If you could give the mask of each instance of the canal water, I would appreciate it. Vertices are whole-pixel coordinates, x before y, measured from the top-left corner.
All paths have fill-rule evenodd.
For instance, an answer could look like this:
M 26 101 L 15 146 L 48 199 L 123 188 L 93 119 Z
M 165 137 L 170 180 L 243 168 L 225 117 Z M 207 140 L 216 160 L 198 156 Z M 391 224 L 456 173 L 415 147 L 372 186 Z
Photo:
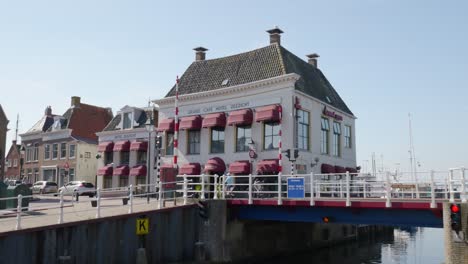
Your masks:
M 444 238 L 443 229 L 429 228 L 395 228 L 393 233 L 385 237 L 376 238 L 372 241 L 366 242 L 352 242 L 348 244 L 321 249 L 314 252 L 310 252 L 279 257 L 267 260 L 247 262 L 253 264 L 292 263 L 329 264 L 401 264 L 437 264 L 444 263 Z

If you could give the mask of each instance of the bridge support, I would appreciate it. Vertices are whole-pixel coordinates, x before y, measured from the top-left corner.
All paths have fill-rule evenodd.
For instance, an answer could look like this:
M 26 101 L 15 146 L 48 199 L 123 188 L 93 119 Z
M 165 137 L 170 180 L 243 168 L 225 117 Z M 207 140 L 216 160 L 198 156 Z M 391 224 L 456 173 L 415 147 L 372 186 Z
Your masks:
M 468 264 L 468 204 L 461 204 L 462 235 L 460 236 L 456 236 L 451 227 L 450 206 L 451 203 L 444 203 L 443 208 L 444 235 L 445 237 L 445 258 L 446 264 Z

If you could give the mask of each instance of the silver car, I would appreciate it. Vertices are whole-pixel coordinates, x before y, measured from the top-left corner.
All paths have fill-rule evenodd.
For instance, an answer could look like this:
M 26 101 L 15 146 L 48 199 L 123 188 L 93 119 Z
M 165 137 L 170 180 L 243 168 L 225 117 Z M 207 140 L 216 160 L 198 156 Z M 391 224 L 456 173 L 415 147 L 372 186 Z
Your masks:
M 76 193 L 79 195 L 89 195 L 87 196 L 92 197 L 96 194 L 96 190 L 93 184 L 89 182 L 83 181 L 71 181 L 64 186 L 59 188 L 57 192 L 63 191 L 64 196 L 65 195 L 74 195 L 72 194 Z
M 56 183 L 55 182 L 45 181 L 38 181 L 31 187 L 33 194 L 37 194 L 37 193 L 41 194 L 52 193 L 57 193 L 58 189 L 58 187 Z

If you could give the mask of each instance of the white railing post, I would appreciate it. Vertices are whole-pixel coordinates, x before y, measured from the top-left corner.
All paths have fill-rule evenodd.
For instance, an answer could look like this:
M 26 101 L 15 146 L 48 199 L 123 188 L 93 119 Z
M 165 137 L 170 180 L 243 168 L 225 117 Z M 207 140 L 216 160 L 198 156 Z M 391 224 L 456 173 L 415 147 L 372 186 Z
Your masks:
M 448 199 L 448 190 L 449 192 L 448 184 L 448 180 L 446 177 L 444 185 L 444 199 Z
M 465 168 L 463 167 L 461 167 L 461 186 L 462 188 L 460 196 L 461 200 L 462 203 L 466 203 L 467 201 L 466 185 L 465 172 Z
M 367 183 L 365 179 L 364 178 L 363 187 L 363 198 L 366 198 L 367 196 L 367 187 L 366 189 L 367 185 L 366 187 Z
M 133 213 L 133 185 L 130 185 L 129 188 L 129 199 L 128 197 L 129 201 L 128 201 L 129 203 L 129 208 L 128 213 L 130 213 L 128 214 Z
M 17 217 L 16 230 L 20 230 L 22 228 L 21 225 L 21 220 L 22 204 L 22 196 L 20 193 L 17 197 L 17 203 L 18 201 L 17 210 Z
M 58 224 L 62 224 L 63 222 L 63 207 L 64 203 L 63 198 L 63 190 L 61 190 L 59 196 L 60 194 L 60 211 L 59 215 Z
M 416 199 L 419 199 L 420 197 L 419 186 L 418 182 L 420 181 L 418 181 L 417 172 L 415 172 L 415 185 Z
M 213 199 L 216 199 L 214 200 L 218 199 L 218 180 L 219 176 L 216 174 L 215 173 L 214 180 L 214 192 Z
M 387 208 L 391 207 L 391 189 L 390 176 L 388 172 L 386 174 L 386 206 Z
M 315 184 L 316 186 L 316 197 L 318 198 L 322 197 L 321 196 L 320 190 L 321 191 L 320 183 L 321 185 L 320 180 L 317 180 L 317 183 Z
M 282 173 L 280 171 L 278 174 L 278 188 L 277 192 L 278 196 L 277 201 L 278 205 L 282 205 L 282 182 L 281 180 L 282 176 L 281 178 Z
M 226 175 L 222 175 L 221 183 L 222 193 L 222 199 L 226 199 L 226 195 L 225 190 L 226 188 L 225 183 L 226 179 Z
M 101 199 L 100 195 L 101 189 L 99 188 L 97 188 L 96 196 L 97 202 L 96 200 L 97 206 L 96 218 L 100 218 L 100 197 Z
M 205 200 L 205 176 L 203 173 L 201 176 L 201 194 L 200 198 L 201 200 Z
M 161 180 L 159 180 L 158 183 L 158 187 L 159 191 L 158 196 L 158 209 L 164 208 L 163 207 L 163 185 Z
M 449 180 L 448 178 L 449 192 L 450 196 L 449 200 L 452 204 L 454 201 L 454 196 L 453 179 L 453 169 L 450 169 L 449 172 Z
M 310 177 L 310 206 L 314 206 L 315 205 L 314 194 L 314 187 L 315 189 L 314 182 L 314 174 L 315 173 L 311 172 Z
M 351 206 L 350 193 L 350 175 L 348 171 L 346 173 L 346 205 L 347 207 Z
M 430 208 L 436 208 L 437 206 L 436 207 L 435 196 L 435 191 L 434 174 L 434 170 L 431 170 L 430 174 L 431 180 L 431 199 Z
M 342 179 L 340 179 L 339 184 L 339 188 L 340 192 L 339 197 L 342 198 L 343 198 L 343 184 Z M 335 189 L 334 187 L 333 189 Z M 333 196 L 335 196 L 334 194 Z
M 183 176 L 183 205 L 186 205 L 187 203 L 187 199 L 188 195 L 187 190 L 188 192 L 188 180 L 185 174 Z
M 253 175 L 249 174 L 248 183 L 249 183 L 248 190 L 248 204 L 252 204 L 253 203 L 252 192 L 252 176 Z

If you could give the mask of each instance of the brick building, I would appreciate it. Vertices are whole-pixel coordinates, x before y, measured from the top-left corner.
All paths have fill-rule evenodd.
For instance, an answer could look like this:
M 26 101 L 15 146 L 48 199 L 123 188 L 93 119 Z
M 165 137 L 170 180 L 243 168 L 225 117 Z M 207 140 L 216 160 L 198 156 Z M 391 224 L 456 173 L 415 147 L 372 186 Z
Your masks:
M 7 127 L 9 122 L 4 111 L 3 110 L 2 106 L 0 104 L 0 179 L 2 180 L 4 179 L 5 167 L 5 157 L 6 141 L 6 137 L 8 129 Z
M 5 163 L 5 178 L 18 180 L 22 179 L 22 172 L 23 158 L 21 154 L 21 145 L 17 144 L 17 140 L 13 140 L 9 150 L 6 156 Z

